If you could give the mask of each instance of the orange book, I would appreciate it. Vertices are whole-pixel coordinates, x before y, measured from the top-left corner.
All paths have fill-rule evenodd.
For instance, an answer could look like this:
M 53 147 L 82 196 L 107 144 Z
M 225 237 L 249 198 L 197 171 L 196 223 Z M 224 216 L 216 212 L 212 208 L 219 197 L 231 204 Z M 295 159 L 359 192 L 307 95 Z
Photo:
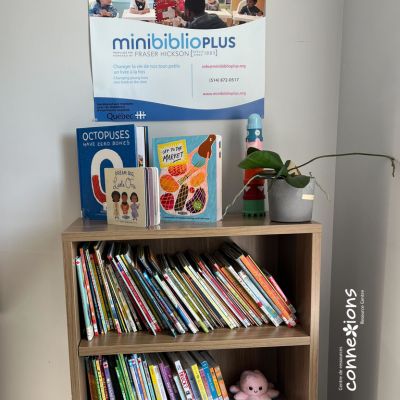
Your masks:
M 267 280 L 262 272 L 255 263 L 251 262 L 251 261 L 243 255 L 239 257 L 241 261 L 246 267 L 269 297 L 280 310 L 282 319 L 290 326 L 295 327 L 296 323 L 286 303 L 276 291 L 269 281 Z

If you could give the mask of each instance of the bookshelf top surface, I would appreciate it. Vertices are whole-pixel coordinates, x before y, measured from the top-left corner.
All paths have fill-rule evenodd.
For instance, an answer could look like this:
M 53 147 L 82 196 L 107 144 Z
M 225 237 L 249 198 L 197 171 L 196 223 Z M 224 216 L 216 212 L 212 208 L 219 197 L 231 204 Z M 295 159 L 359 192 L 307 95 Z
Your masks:
M 246 218 L 239 214 L 228 215 L 222 220 L 215 223 L 171 222 L 164 222 L 157 226 L 146 228 L 129 227 L 113 225 L 108 225 L 106 221 L 84 220 L 80 218 L 70 225 L 63 233 L 63 241 L 117 240 L 148 239 L 176 238 L 197 237 L 226 236 L 240 236 L 263 235 L 316 233 L 321 232 L 321 224 L 315 222 L 303 223 L 275 223 L 270 221 L 268 217 L 262 218 Z

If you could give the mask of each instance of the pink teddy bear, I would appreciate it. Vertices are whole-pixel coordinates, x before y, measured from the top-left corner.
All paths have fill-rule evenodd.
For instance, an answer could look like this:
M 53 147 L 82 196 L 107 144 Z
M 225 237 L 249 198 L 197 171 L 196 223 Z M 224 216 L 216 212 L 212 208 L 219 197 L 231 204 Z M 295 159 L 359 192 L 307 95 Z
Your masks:
M 271 400 L 279 395 L 279 391 L 275 390 L 273 384 L 269 383 L 264 375 L 258 370 L 252 371 L 244 371 L 241 375 L 240 379 L 239 386 L 231 386 L 230 390 L 234 395 L 234 400 Z

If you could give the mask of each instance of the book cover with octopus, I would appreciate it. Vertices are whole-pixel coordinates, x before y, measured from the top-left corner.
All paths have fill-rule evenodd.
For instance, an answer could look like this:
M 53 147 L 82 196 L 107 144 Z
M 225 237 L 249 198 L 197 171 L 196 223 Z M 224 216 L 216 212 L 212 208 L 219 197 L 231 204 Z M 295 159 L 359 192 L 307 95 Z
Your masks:
M 162 220 L 186 220 L 200 222 L 213 222 L 222 219 L 222 158 L 221 137 L 214 134 L 207 135 L 185 136 L 153 139 L 153 164 L 159 169 L 161 217 Z
M 104 169 L 109 168 L 136 167 L 144 164 L 147 133 L 131 123 L 130 125 L 121 125 L 81 128 L 77 128 L 77 141 L 82 217 L 90 219 L 104 220 L 107 218 L 106 207 L 106 198 Z

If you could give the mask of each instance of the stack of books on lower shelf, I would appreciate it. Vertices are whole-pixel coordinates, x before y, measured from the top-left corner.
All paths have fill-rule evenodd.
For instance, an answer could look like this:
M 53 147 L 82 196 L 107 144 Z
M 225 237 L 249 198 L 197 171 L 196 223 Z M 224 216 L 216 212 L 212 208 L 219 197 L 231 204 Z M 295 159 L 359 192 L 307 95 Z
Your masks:
M 85 358 L 86 369 L 91 400 L 113 400 L 117 399 L 134 400 L 228 400 L 229 398 L 219 365 L 215 361 L 209 353 L 205 351 L 193 352 L 139 354 L 89 357 Z
M 97 335 L 106 334 L 111 331 L 123 333 L 147 330 L 155 335 L 165 329 L 174 336 L 187 333 L 208 332 L 218 328 L 227 327 L 232 329 L 240 327 L 259 326 L 272 322 L 277 327 L 283 322 L 292 327 L 296 325 L 295 310 L 271 274 L 257 264 L 252 257 L 233 242 L 224 243 L 217 252 L 198 255 L 191 251 L 183 252 L 172 255 L 162 254 L 155 256 L 149 247 L 134 247 L 125 242 L 83 243 L 79 249 L 79 256 L 74 259 L 80 289 L 82 308 L 88 341 Z

